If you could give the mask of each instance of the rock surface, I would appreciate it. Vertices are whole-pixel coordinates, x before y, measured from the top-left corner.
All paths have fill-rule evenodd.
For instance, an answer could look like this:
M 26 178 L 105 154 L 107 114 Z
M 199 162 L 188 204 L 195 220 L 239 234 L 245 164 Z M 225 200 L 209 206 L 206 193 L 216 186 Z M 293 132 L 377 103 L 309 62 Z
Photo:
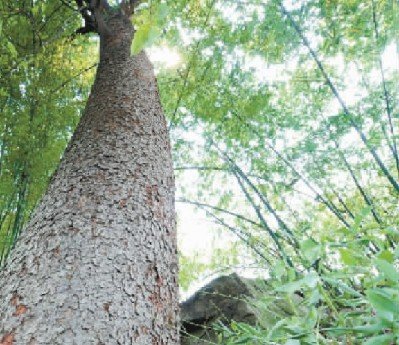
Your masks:
M 232 320 L 254 324 L 256 320 L 256 316 L 249 303 L 247 298 L 252 296 L 255 286 L 254 280 L 240 277 L 234 273 L 230 275 L 218 277 L 202 288 L 180 305 L 182 326 L 181 334 L 182 338 L 182 345 L 203 345 L 212 343 L 217 341 L 217 335 L 211 326 L 216 322 L 221 322 L 225 325 L 229 325 Z

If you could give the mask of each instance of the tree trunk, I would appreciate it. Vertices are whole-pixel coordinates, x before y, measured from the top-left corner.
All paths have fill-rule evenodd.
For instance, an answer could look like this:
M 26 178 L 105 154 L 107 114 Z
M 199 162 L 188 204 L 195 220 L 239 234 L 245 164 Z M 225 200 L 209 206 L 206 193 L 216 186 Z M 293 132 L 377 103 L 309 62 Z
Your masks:
M 84 114 L 59 167 L 51 182 L 47 192 L 20 238 L 0 276 L 0 345 L 71 344 L 83 345 L 90 344 L 179 344 L 178 313 L 177 262 L 174 199 L 174 180 L 167 126 L 162 110 L 152 66 L 144 53 L 131 58 L 130 49 L 133 29 L 127 18 L 119 13 L 107 19 L 107 29 L 113 32 L 100 35 L 100 62 L 95 81 Z

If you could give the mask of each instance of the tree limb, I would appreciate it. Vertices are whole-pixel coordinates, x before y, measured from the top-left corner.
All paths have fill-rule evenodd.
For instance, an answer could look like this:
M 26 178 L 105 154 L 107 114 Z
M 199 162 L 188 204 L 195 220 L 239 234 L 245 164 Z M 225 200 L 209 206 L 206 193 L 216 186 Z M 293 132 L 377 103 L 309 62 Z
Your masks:
M 327 73 L 315 50 L 311 46 L 309 41 L 300 27 L 294 19 L 290 12 L 285 7 L 282 1 L 279 1 L 282 14 L 286 16 L 293 27 L 301 39 L 304 45 L 308 50 L 325 80 L 326 84 L 330 89 L 342 108 L 344 114 L 352 126 L 358 134 L 361 140 L 366 147 L 383 174 L 389 181 L 396 192 L 399 193 L 399 184 L 390 172 L 378 154 L 375 147 L 369 141 L 359 125 L 357 124 L 340 94 Z

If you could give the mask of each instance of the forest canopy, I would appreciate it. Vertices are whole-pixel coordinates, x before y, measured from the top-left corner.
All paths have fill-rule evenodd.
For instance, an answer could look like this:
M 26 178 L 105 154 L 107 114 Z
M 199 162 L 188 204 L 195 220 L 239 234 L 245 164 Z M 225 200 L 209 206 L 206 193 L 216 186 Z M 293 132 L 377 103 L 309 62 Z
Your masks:
M 134 20 L 136 31 L 132 44 L 132 56 L 145 48 L 155 66 L 161 99 L 171 135 L 177 187 L 177 213 L 181 244 L 180 261 L 180 285 L 183 292 L 198 281 L 223 272 L 247 272 L 270 281 L 271 287 L 252 302 L 260 315 L 258 325 L 234 324 L 220 330 L 221 344 L 393 344 L 399 341 L 399 230 L 398 226 L 399 166 L 398 144 L 399 138 L 399 3 L 394 0 L 303 0 L 299 1 L 259 0 L 149 0 L 138 3 Z M 77 31 L 81 25 L 75 0 L 1 0 L 0 9 L 0 265 L 4 262 L 33 210 L 41 198 L 79 121 L 92 84 L 98 59 L 98 38 L 94 35 L 82 35 Z M 215 245 L 204 254 L 183 242 L 193 237 L 197 242 L 202 236 L 214 238 Z M 277 298 L 291 304 L 290 312 L 268 316 L 271 306 Z M 299 294 L 301 298 L 300 306 L 291 301 Z M 202 218 L 208 219 L 195 226 L 195 217 Z

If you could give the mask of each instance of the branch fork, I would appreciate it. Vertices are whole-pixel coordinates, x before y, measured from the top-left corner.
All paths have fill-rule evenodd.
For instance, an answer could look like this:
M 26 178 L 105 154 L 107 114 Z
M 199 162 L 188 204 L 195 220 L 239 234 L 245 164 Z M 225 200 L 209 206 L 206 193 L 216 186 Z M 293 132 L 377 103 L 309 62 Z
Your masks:
M 111 35 L 112 33 L 108 26 L 107 26 L 105 18 L 109 14 L 113 11 L 107 0 L 75 0 L 78 10 L 82 17 L 84 21 L 84 26 L 80 28 L 76 31 L 76 34 L 84 34 L 88 33 L 93 32 L 97 33 L 101 35 Z M 129 18 L 134 14 L 134 10 L 137 6 L 140 0 L 123 0 L 119 5 L 117 10 L 120 14 Z

